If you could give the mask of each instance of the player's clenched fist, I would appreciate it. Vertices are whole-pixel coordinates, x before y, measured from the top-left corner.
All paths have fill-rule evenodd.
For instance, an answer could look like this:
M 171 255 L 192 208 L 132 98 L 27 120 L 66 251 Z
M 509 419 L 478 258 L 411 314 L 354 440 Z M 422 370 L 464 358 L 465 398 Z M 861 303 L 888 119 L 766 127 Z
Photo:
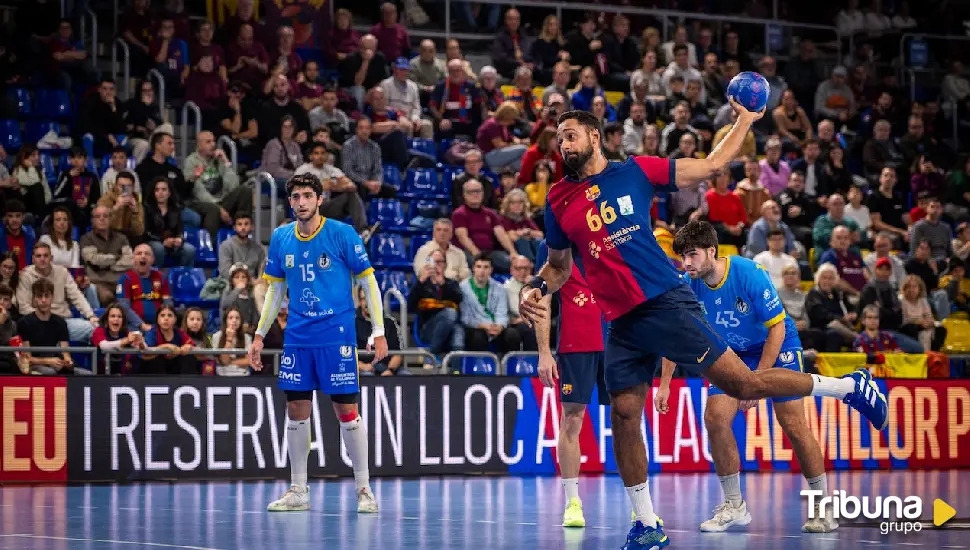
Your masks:
M 254 339 L 248 353 L 250 365 L 256 371 L 261 371 L 263 367 L 261 359 L 261 355 L 264 345 L 262 336 L 257 335 Z
M 524 287 L 520 292 L 520 302 L 519 311 L 521 316 L 527 320 L 530 326 L 545 316 L 546 306 L 541 302 L 542 294 L 538 288 Z

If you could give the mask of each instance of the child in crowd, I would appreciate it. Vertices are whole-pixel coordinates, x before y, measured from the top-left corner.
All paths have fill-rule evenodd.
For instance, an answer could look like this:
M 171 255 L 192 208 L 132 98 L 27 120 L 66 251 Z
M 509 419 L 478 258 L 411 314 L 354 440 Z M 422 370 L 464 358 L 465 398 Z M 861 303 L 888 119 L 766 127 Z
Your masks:
M 250 335 L 254 334 L 256 326 L 259 321 L 260 310 L 256 306 L 253 281 L 246 264 L 236 263 L 230 268 L 229 279 L 230 284 L 226 288 L 220 303 L 220 309 L 224 315 L 228 308 L 234 308 L 239 311 L 241 318 L 241 324 L 244 332 Z
M 102 352 L 124 348 L 134 348 L 143 350 L 147 348 L 143 334 L 139 331 L 129 331 L 125 317 L 124 309 L 118 304 L 113 304 L 108 306 L 100 318 L 99 325 L 95 330 L 92 336 L 92 344 Z M 136 356 L 115 354 L 110 356 L 110 369 L 106 371 L 103 354 L 99 359 L 99 373 L 128 375 L 133 373 L 136 360 Z
M 206 327 L 205 317 L 201 309 L 197 307 L 191 307 L 185 311 L 182 323 L 182 331 L 186 333 L 195 343 L 196 349 L 213 349 L 212 338 L 207 334 Z M 216 357 L 212 355 L 200 355 L 195 356 L 201 363 L 203 375 L 214 376 L 216 372 Z
M 148 349 L 138 370 L 138 374 L 162 375 L 198 374 L 199 368 L 195 357 L 190 354 L 196 343 L 183 331 L 176 326 L 176 313 L 174 307 L 164 303 L 158 310 L 155 326 L 145 336 L 145 343 Z M 152 355 L 150 351 L 165 350 L 171 352 L 163 355 Z
M 71 209 L 74 219 L 78 227 L 83 229 L 90 226 L 91 210 L 101 197 L 101 187 L 96 174 L 87 169 L 88 157 L 83 147 L 77 146 L 71 148 L 68 161 L 70 166 L 69 170 L 60 173 L 54 190 L 52 203 L 65 205 Z
M 252 337 L 244 331 L 240 312 L 236 307 L 231 307 L 223 313 L 222 329 L 213 335 L 213 342 L 217 349 L 233 349 L 248 350 L 252 343 Z M 245 355 L 222 354 L 218 356 L 218 365 L 216 369 L 220 376 L 244 376 L 249 375 L 249 358 Z

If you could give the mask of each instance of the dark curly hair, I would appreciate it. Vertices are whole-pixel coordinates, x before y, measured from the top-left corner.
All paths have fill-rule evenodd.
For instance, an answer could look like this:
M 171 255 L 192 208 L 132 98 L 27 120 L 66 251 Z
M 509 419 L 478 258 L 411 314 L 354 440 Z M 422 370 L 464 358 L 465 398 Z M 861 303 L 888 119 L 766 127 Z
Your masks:
M 717 233 L 713 225 L 706 221 L 690 221 L 679 230 L 675 236 L 673 244 L 673 249 L 676 254 L 683 256 L 688 252 L 699 248 L 704 249 L 713 248 L 717 249 L 719 243 Z
M 308 173 L 292 176 L 286 183 L 286 192 L 287 196 L 291 195 L 295 188 L 310 188 L 320 197 L 323 193 L 323 187 L 321 181 L 315 175 Z

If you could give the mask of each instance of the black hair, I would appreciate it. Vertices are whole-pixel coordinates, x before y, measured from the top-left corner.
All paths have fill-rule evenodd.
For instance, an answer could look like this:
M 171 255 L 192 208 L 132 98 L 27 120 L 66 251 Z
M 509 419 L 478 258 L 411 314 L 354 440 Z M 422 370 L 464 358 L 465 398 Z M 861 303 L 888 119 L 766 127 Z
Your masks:
M 558 126 L 569 120 L 574 120 L 591 131 L 596 131 L 602 134 L 602 129 L 599 120 L 590 112 L 579 110 L 571 110 L 563 113 L 557 118 L 557 126 Z
M 128 155 L 127 151 L 124 146 L 119 145 L 112 148 L 111 153 L 112 155 L 116 153 L 123 153 L 127 156 Z
M 296 175 L 288 180 L 285 187 L 287 196 L 290 196 L 295 188 L 303 187 L 312 189 L 318 197 L 323 195 L 323 187 L 321 182 L 315 175 L 308 173 L 304 173 L 302 174 Z
M 677 74 L 673 74 L 669 80 L 671 82 L 679 81 L 680 82 L 686 82 L 684 77 L 682 76 L 684 75 Z
M 772 229 L 768 231 L 766 235 L 766 239 L 771 239 L 772 237 L 779 236 L 785 237 L 785 231 L 779 228 L 775 228 L 777 229 Z
M 136 179 L 132 172 L 125 170 L 127 171 L 122 171 L 117 174 L 115 178 L 116 184 L 118 180 L 123 178 L 129 180 L 133 184 L 135 183 Z
M 99 81 L 99 86 L 106 83 L 113 84 L 115 84 L 115 80 L 112 77 L 108 76 L 102 76 Z
M 0 297 L 4 297 L 4 296 L 12 298 L 14 294 L 14 292 L 12 288 L 6 284 L 0 283 Z
M 125 319 L 125 312 L 123 307 L 117 302 L 113 302 L 107 306 L 99 319 L 99 325 L 104 328 L 105 331 L 108 331 L 108 318 L 111 311 L 116 309 L 121 312 L 123 321 L 119 332 L 122 337 L 126 336 L 128 333 L 127 321 Z
M 309 149 L 311 153 L 317 149 L 322 147 L 324 153 L 328 152 L 327 149 L 326 144 L 318 141 L 316 141 L 311 144 L 310 149 Z M 326 126 L 323 126 L 317 129 L 318 132 L 321 129 L 326 128 Z
M 246 219 L 252 221 L 252 214 L 247 211 L 241 211 L 236 213 L 233 219 L 234 223 L 240 220 Z
M 166 137 L 174 139 L 174 137 L 172 134 L 165 132 L 157 132 L 151 136 L 150 141 L 150 150 L 153 154 L 157 147 L 162 141 Z
M 17 213 L 24 214 L 26 210 L 25 204 L 21 201 L 17 199 L 12 199 L 7 201 L 4 207 L 5 213 Z
M 623 126 L 618 122 L 608 122 L 604 127 L 603 131 L 606 138 L 614 134 L 623 132 Z
M 163 176 L 157 176 L 151 181 L 142 198 L 143 205 L 150 205 L 160 209 L 160 205 L 155 197 L 155 190 L 160 183 L 165 183 L 168 187 L 170 196 L 167 201 L 167 206 L 169 210 L 177 210 L 178 200 L 175 193 L 174 187 L 167 177 Z
M 76 158 L 81 157 L 86 158 L 87 154 L 86 150 L 81 146 L 74 145 L 70 148 L 69 153 L 70 158 Z
M 475 256 L 472 266 L 476 263 L 480 261 L 488 262 L 490 266 L 494 263 L 488 252 L 482 252 Z
M 682 256 L 688 252 L 698 248 L 705 249 L 718 247 L 718 240 L 717 233 L 713 225 L 706 221 L 690 221 L 679 230 L 675 236 L 673 244 L 673 248 L 675 253 Z
M 680 52 L 682 51 L 686 53 L 687 51 L 688 53 L 688 47 L 683 44 L 679 44 L 674 46 L 672 50 L 675 55 Z

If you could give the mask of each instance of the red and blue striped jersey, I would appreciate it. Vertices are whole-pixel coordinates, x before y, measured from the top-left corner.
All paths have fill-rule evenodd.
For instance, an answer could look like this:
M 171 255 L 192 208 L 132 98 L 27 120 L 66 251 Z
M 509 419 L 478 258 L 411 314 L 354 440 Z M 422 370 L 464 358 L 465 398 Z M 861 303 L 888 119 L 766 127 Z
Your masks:
M 550 249 L 561 250 L 572 249 L 606 319 L 611 322 L 639 305 L 686 283 L 681 277 L 653 235 L 650 212 L 656 188 L 672 188 L 675 184 L 675 160 L 639 155 L 621 163 L 611 162 L 604 171 L 586 180 L 579 181 L 567 177 L 552 186 L 549 190 L 545 215 L 546 241 Z

